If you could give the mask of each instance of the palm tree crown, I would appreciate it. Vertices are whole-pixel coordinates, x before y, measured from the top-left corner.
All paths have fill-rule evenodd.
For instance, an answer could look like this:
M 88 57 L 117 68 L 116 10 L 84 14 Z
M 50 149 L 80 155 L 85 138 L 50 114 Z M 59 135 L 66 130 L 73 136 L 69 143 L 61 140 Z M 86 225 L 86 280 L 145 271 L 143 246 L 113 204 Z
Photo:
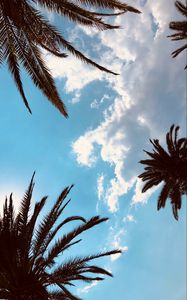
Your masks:
M 187 23 L 186 19 L 182 21 L 174 21 L 170 22 L 169 27 L 171 29 L 176 31 L 178 32 L 169 36 L 173 41 L 184 40 L 186 40 L 187 38 Z M 179 12 L 187 18 L 187 3 L 186 6 L 179 1 L 176 1 L 175 4 L 176 7 Z M 175 57 L 181 53 L 181 52 L 187 48 L 187 44 L 184 45 L 173 52 L 172 51 L 172 56 Z M 187 66 L 187 64 L 185 67 L 186 70 Z
M 62 35 L 43 15 L 40 8 L 47 8 L 48 10 L 66 17 L 75 22 L 87 26 L 96 27 L 100 30 L 118 28 L 119 26 L 110 25 L 102 20 L 102 16 L 110 16 L 127 12 L 139 13 L 139 11 L 133 7 L 123 3 L 118 0 L 77 0 L 73 1 L 65 0 L 0 0 L 0 64 L 4 61 L 6 61 L 25 104 L 28 110 L 31 112 L 30 108 L 23 89 L 20 73 L 21 64 L 27 71 L 34 83 L 57 108 L 67 118 L 67 111 L 58 93 L 53 79 L 42 58 L 42 48 L 58 57 L 66 57 L 65 53 L 61 52 L 61 48 L 68 51 L 79 59 L 100 69 L 100 70 L 115 74 L 117 74 L 105 68 L 88 58 L 82 53 L 73 47 Z M 119 11 L 110 14 L 91 11 L 85 7 L 92 6 L 96 8 L 105 8 Z
M 162 206 L 164 209 L 167 198 L 170 198 L 174 217 L 178 220 L 178 211 L 181 207 L 181 196 L 187 194 L 187 139 L 185 138 L 178 139 L 178 132 L 180 127 L 178 125 L 174 130 L 174 125 L 172 125 L 169 132 L 166 135 L 166 140 L 168 152 L 163 149 L 157 139 L 150 140 L 154 148 L 153 152 L 149 152 L 144 150 L 152 159 L 141 160 L 140 163 L 146 165 L 145 170 L 139 177 L 146 182 L 141 192 L 145 192 L 152 187 L 157 185 L 163 181 L 164 183 L 160 194 L 158 200 L 158 211 Z
M 62 264 L 58 264 L 56 259 L 72 246 L 82 241 L 76 238 L 83 232 L 109 219 L 97 216 L 87 220 L 80 216 L 74 216 L 66 218 L 61 221 L 59 219 L 63 211 L 69 202 L 64 203 L 65 199 L 73 186 L 65 188 L 60 195 L 50 211 L 36 227 L 40 213 L 45 204 L 47 197 L 43 197 L 35 206 L 32 215 L 29 214 L 34 183 L 33 184 L 33 177 L 22 201 L 19 212 L 15 215 L 12 197 L 11 193 L 9 201 L 5 200 L 3 215 L 0 220 L 0 298 L 11 300 L 30 299 L 28 300 L 48 299 L 81 300 L 78 297 L 73 295 L 71 291 L 66 287 L 72 287 L 77 280 L 88 282 L 103 280 L 102 274 L 112 276 L 110 272 L 102 268 L 88 263 L 100 257 L 108 256 L 122 252 L 119 250 L 115 250 L 82 257 L 77 257 L 65 260 Z M 66 224 L 73 221 L 77 221 L 81 223 L 67 234 L 59 235 L 57 240 L 53 242 L 55 237 L 61 228 Z

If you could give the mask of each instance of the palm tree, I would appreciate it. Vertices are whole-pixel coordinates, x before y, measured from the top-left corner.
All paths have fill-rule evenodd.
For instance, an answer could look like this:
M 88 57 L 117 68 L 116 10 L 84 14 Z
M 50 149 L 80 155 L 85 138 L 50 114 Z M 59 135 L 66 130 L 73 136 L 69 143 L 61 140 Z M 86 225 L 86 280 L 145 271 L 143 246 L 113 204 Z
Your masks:
M 171 29 L 176 31 L 178 32 L 169 36 L 173 41 L 184 40 L 186 40 L 187 38 L 187 21 L 185 20 L 183 21 L 174 21 L 170 22 L 169 27 Z M 179 1 L 175 1 L 175 5 L 178 11 L 187 18 L 187 3 L 186 6 Z M 181 52 L 187 48 L 187 44 L 184 45 L 173 52 L 172 51 L 172 56 L 175 57 L 181 53 Z M 186 70 L 187 66 L 187 64 L 185 67 Z
M 178 132 L 181 127 L 172 125 L 169 132 L 166 135 L 166 140 L 168 151 L 168 153 L 160 144 L 158 139 L 150 140 L 154 148 L 153 152 L 149 152 L 144 150 L 152 159 L 141 160 L 140 163 L 146 165 L 145 172 L 138 176 L 143 179 L 142 180 L 146 182 L 141 192 L 145 192 L 149 189 L 163 182 L 164 183 L 162 189 L 158 198 L 158 203 L 157 207 L 158 211 L 162 206 L 164 209 L 167 198 L 170 198 L 174 217 L 178 221 L 178 211 L 181 207 L 181 196 L 187 194 L 187 138 L 182 138 L 178 139 Z
M 67 111 L 58 93 L 53 79 L 42 58 L 42 49 L 47 51 L 58 57 L 67 57 L 65 53 L 61 52 L 61 48 L 65 49 L 82 61 L 92 65 L 103 71 L 116 74 L 88 58 L 82 53 L 72 46 L 62 35 L 42 14 L 41 9 L 46 8 L 50 11 L 70 19 L 78 24 L 92 27 L 96 27 L 100 30 L 120 28 L 118 26 L 110 25 L 101 19 L 105 16 L 112 16 L 128 12 L 139 13 L 139 11 L 133 7 L 121 2 L 118 0 L 79 0 L 73 2 L 68 0 L 0 0 L 0 64 L 4 61 L 6 61 L 27 109 L 31 112 L 29 105 L 24 92 L 20 74 L 20 66 L 24 67 L 37 87 L 41 90 L 48 99 L 67 118 Z M 100 13 L 87 9 L 86 6 L 92 6 L 96 8 L 119 10 L 113 13 Z
M 33 300 L 44 299 L 52 299 L 76 300 L 81 299 L 71 293 L 73 292 L 66 287 L 73 287 L 76 280 L 88 282 L 103 280 L 102 274 L 112 276 L 111 272 L 89 263 L 93 260 L 102 257 L 120 253 L 120 250 L 115 250 L 82 257 L 80 256 L 65 260 L 59 265 L 57 261 L 58 256 L 63 254 L 68 249 L 82 240 L 77 238 L 80 234 L 109 219 L 95 216 L 88 220 L 80 216 L 72 216 L 60 221 L 59 218 L 70 200 L 64 203 L 65 199 L 71 190 L 72 186 L 65 188 L 59 196 L 49 213 L 39 222 L 38 218 L 46 202 L 47 197 L 43 197 L 40 201 L 36 203 L 32 214 L 30 215 L 30 207 L 34 184 L 33 181 L 33 176 L 21 204 L 19 212 L 15 215 L 12 194 L 10 195 L 9 202 L 6 197 L 3 211 L 3 215 L 0 220 L 0 298 L 11 300 L 26 299 Z M 65 224 L 72 222 L 77 220 L 80 224 L 68 233 L 63 235 L 58 234 L 58 239 L 53 243 L 55 237 Z

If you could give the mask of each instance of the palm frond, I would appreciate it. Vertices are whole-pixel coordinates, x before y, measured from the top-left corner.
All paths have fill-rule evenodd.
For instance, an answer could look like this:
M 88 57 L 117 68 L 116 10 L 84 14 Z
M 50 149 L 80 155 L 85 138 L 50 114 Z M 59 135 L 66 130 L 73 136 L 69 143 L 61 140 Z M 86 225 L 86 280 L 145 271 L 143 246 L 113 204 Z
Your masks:
M 152 159 L 141 160 L 140 163 L 144 165 L 145 171 L 137 177 L 142 179 L 145 183 L 142 189 L 143 193 L 162 182 L 162 180 L 164 184 L 160 193 L 158 200 L 157 209 L 159 210 L 162 206 L 164 209 L 167 198 L 171 199 L 173 214 L 176 220 L 178 220 L 178 211 L 181 207 L 181 199 L 182 195 L 187 194 L 187 138 L 178 139 L 179 126 L 172 125 L 169 131 L 166 135 L 166 142 L 168 154 L 160 144 L 158 140 L 150 140 L 154 147 L 153 152 L 143 151 Z

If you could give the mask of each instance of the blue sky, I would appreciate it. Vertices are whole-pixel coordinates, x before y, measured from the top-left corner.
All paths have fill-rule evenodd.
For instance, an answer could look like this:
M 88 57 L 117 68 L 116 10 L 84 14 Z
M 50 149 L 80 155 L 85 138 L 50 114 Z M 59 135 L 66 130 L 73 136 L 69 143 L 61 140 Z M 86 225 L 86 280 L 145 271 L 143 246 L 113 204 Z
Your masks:
M 76 184 L 71 193 L 72 201 L 66 211 L 66 215 L 81 215 L 88 218 L 97 214 L 110 217 L 110 221 L 95 228 L 83 236 L 82 245 L 75 247 L 67 255 L 87 254 L 117 247 L 123 248 L 124 252 L 122 256 L 103 259 L 97 262 L 113 271 L 114 279 L 108 278 L 103 282 L 93 286 L 80 284 L 73 291 L 84 299 L 131 300 L 137 299 L 142 300 L 184 300 L 186 293 L 186 201 L 183 201 L 179 222 L 174 221 L 169 203 L 164 210 L 156 212 L 156 203 L 159 189 L 141 195 L 141 183 L 136 177 L 143 169 L 137 162 L 144 157 L 143 149 L 151 149 L 149 138 L 159 138 L 164 145 L 166 132 L 173 123 L 180 125 L 182 135 L 186 134 L 186 110 L 185 95 L 186 91 L 184 66 L 185 58 L 184 52 L 177 59 L 172 59 L 170 54 L 180 43 L 171 42 L 166 36 L 170 33 L 168 26 L 169 21 L 180 18 L 174 7 L 173 0 L 131 1 L 143 11 L 141 15 L 128 14 L 114 18 L 113 22 L 122 26 L 120 30 L 99 32 L 95 30 L 69 25 L 54 16 L 49 16 L 53 21 L 74 44 L 100 63 L 121 74 L 117 76 L 108 75 L 83 64 L 72 56 L 61 60 L 44 53 L 45 58 L 55 78 L 58 89 L 69 111 L 69 119 L 64 119 L 59 113 L 32 84 L 27 75 L 23 72 L 23 78 L 25 89 L 33 114 L 32 116 L 27 113 L 20 96 L 5 66 L 1 68 L 0 77 L 1 84 L 0 97 L 0 145 L 1 149 L 0 162 L 0 197 L 2 203 L 5 195 L 13 192 L 17 206 L 34 170 L 36 170 L 36 183 L 33 202 L 45 194 L 49 195 L 49 207 L 65 185 Z

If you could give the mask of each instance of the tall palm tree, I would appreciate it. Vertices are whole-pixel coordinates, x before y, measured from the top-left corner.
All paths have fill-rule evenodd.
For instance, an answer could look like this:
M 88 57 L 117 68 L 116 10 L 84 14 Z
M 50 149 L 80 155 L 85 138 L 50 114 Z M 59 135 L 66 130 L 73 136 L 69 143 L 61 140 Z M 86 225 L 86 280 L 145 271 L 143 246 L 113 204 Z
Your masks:
M 178 221 L 178 211 L 181 207 L 181 201 L 182 195 L 187 194 L 187 138 L 182 138 L 178 139 L 178 132 L 181 127 L 172 125 L 169 132 L 166 135 L 166 140 L 168 151 L 168 153 L 160 144 L 158 139 L 150 140 L 154 148 L 152 153 L 144 150 L 152 159 L 141 160 L 140 163 L 146 165 L 145 170 L 139 177 L 146 182 L 141 192 L 145 192 L 149 189 L 163 182 L 163 186 L 159 195 L 157 209 L 159 210 L 162 206 L 164 209 L 167 198 L 170 198 L 174 217 Z
M 82 239 L 76 239 L 80 234 L 109 219 L 95 216 L 88 220 L 80 216 L 72 216 L 60 221 L 62 213 L 70 200 L 65 203 L 65 199 L 73 186 L 64 189 L 53 206 L 49 213 L 45 215 L 40 223 L 38 218 L 46 202 L 47 197 L 43 197 L 40 201 L 36 203 L 32 214 L 30 214 L 30 207 L 34 184 L 33 181 L 34 174 L 21 204 L 20 209 L 16 216 L 14 209 L 12 194 L 11 193 L 9 200 L 5 200 L 3 215 L 0 220 L 0 298 L 11 300 L 30 299 L 28 300 L 48 299 L 52 299 L 76 300 L 81 299 L 71 293 L 68 287 L 72 287 L 77 280 L 88 282 L 103 280 L 102 274 L 112 276 L 110 272 L 98 266 L 92 265 L 91 261 L 98 258 L 115 254 L 122 252 L 119 250 L 114 250 L 86 256 L 77 256 L 73 258 L 64 260 L 60 263 L 62 259 L 58 257 L 72 246 L 80 242 Z M 66 224 L 77 220 L 80 224 L 68 233 L 61 235 L 59 232 Z M 59 239 L 54 240 L 57 234 Z
M 66 57 L 66 54 L 61 51 L 62 48 L 68 51 L 82 61 L 92 65 L 103 71 L 116 74 L 88 58 L 70 44 L 54 26 L 52 26 L 42 13 L 42 8 L 46 8 L 50 11 L 70 19 L 78 24 L 92 27 L 96 27 L 100 30 L 120 28 L 118 26 L 110 25 L 101 19 L 105 16 L 111 16 L 129 12 L 139 13 L 139 11 L 133 7 L 121 2 L 118 0 L 77 0 L 73 1 L 65 0 L 0 0 L 0 64 L 4 61 L 6 61 L 27 109 L 31 112 L 29 105 L 24 92 L 20 74 L 20 66 L 22 65 L 26 70 L 35 84 L 44 94 L 58 109 L 67 118 L 67 111 L 58 93 L 53 79 L 42 58 L 42 48 L 58 57 Z M 112 9 L 115 13 L 100 13 L 89 10 L 91 5 L 96 9 L 101 8 Z
M 184 40 L 186 40 L 187 38 L 187 21 L 186 19 L 182 21 L 174 21 L 170 22 L 169 27 L 171 29 L 176 31 L 178 32 L 169 36 L 173 41 Z M 177 9 L 181 14 L 187 18 L 187 3 L 186 5 L 184 4 L 180 1 L 175 1 L 175 5 Z M 181 52 L 187 48 L 187 42 L 186 44 L 176 50 L 172 52 L 172 56 L 175 57 L 181 53 Z M 187 64 L 185 67 L 186 70 L 187 66 Z

